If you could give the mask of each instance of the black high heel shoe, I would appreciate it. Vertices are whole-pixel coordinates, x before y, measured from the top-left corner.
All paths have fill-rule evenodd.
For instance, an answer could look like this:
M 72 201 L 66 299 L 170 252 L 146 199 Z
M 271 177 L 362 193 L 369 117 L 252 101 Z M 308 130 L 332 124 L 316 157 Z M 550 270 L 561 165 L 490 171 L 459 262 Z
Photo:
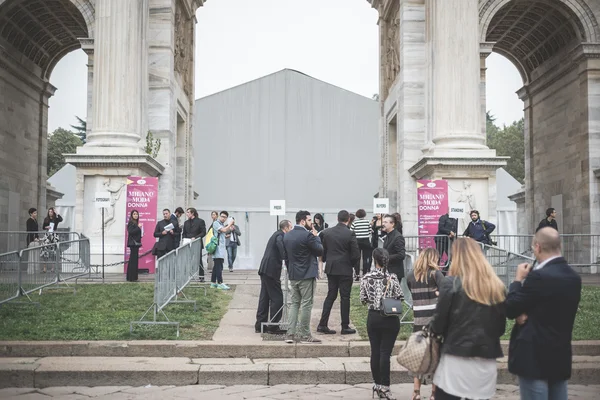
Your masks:
M 379 395 L 380 389 L 379 385 L 375 384 L 374 383 L 372 390 L 372 398 L 375 398 L 375 394 L 377 394 L 377 398 L 380 398 L 380 393 Z
M 397 399 L 392 395 L 392 394 L 389 387 L 384 386 L 380 386 L 378 393 L 380 399 L 395 400 Z

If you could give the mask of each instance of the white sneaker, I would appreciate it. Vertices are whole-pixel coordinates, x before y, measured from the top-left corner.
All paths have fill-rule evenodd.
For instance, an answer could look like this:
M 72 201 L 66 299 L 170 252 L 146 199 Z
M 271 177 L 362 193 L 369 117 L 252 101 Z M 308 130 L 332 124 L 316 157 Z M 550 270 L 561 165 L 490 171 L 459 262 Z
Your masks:
M 217 288 L 223 290 L 230 290 L 230 287 L 223 283 L 217 285 Z

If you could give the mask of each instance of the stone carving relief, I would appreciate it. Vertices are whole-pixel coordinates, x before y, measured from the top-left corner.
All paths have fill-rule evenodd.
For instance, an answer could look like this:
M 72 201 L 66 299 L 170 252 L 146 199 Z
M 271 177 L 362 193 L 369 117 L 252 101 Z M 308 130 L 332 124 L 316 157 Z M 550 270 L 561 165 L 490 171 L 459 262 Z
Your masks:
M 193 83 L 193 22 L 185 13 L 181 4 L 177 2 L 175 17 L 175 36 L 174 63 L 175 71 L 179 73 L 182 77 L 183 89 L 187 96 L 192 97 L 193 89 L 192 87 Z
M 106 210 L 105 216 L 104 225 L 105 232 L 110 232 L 111 228 L 115 221 L 115 210 L 116 204 L 120 198 L 126 183 L 111 182 L 111 178 L 106 177 L 108 178 L 104 178 L 102 187 L 101 191 L 105 191 L 110 193 L 110 206 Z
M 384 63 L 385 67 L 385 77 L 384 92 L 386 98 L 400 70 L 399 48 L 398 50 L 399 42 L 399 27 L 400 23 L 399 18 L 395 17 L 386 24 L 385 42 L 386 42 Z

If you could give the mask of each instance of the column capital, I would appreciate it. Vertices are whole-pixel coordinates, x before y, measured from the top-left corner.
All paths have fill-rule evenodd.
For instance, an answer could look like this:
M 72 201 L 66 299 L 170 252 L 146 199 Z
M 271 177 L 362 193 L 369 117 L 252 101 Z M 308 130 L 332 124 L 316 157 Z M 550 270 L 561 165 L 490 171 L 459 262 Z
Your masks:
M 481 42 L 480 45 L 480 57 L 482 58 L 486 58 L 493 52 L 493 48 L 495 44 L 495 42 Z
M 94 51 L 94 39 L 92 38 L 78 38 L 79 41 L 82 49 L 88 56 L 93 55 Z

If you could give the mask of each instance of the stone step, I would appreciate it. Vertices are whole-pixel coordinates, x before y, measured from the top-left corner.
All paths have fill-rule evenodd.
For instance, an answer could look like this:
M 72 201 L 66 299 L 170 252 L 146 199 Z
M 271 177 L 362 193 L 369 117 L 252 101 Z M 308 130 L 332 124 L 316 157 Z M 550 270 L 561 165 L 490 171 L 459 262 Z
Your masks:
M 177 386 L 190 385 L 267 385 L 290 384 L 348 384 L 352 385 L 372 382 L 368 357 L 331 357 L 290 359 L 286 358 L 257 359 L 239 358 L 228 359 L 173 357 L 168 358 L 152 357 L 47 357 L 43 358 L 0 358 L 0 388 L 15 387 L 40 388 L 62 386 L 134 386 L 147 385 L 158 386 L 173 385 Z M 600 380 L 600 357 L 575 356 L 570 384 L 597 384 Z M 412 376 L 392 358 L 392 383 L 412 383 Z M 498 362 L 498 384 L 516 384 L 516 379 L 507 370 L 506 359 Z
M 317 345 L 287 344 L 282 341 L 264 341 L 256 343 L 233 343 L 209 341 L 140 341 L 0 341 L 0 357 L 114 357 L 177 357 L 200 358 L 300 358 L 323 357 L 368 357 L 370 353 L 370 345 L 368 341 L 330 341 Z M 600 341 L 575 341 L 572 345 L 574 355 L 581 356 L 600 356 Z M 404 341 L 397 341 L 394 350 L 394 355 L 398 352 Z M 501 341 L 503 350 L 506 355 L 508 351 L 508 341 Z M 317 335 L 318 338 L 326 335 Z

